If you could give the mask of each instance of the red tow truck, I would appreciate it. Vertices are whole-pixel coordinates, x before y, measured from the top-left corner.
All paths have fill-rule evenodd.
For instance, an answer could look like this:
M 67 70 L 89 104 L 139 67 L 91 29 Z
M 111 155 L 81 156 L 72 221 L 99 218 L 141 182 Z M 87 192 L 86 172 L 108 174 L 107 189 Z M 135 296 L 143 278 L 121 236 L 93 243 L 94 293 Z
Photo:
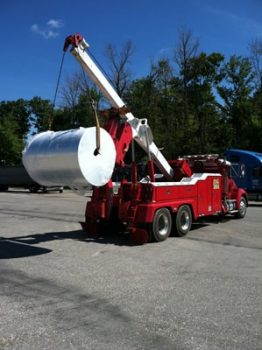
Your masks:
M 132 151 L 131 182 L 124 178 L 119 185 L 116 193 L 114 189 L 114 185 L 112 180 L 102 187 L 94 187 L 91 200 L 86 203 L 85 220 L 81 225 L 86 231 L 92 234 L 99 233 L 111 224 L 120 227 L 130 234 L 134 242 L 141 244 L 152 241 L 163 241 L 174 231 L 180 236 L 184 236 L 190 230 L 192 222 L 201 217 L 229 214 L 242 219 L 246 213 L 248 203 L 246 191 L 238 187 L 229 176 L 230 163 L 216 155 L 208 155 L 186 156 L 175 160 L 167 161 L 153 141 L 152 133 L 146 119 L 137 119 L 130 111 L 92 59 L 87 50 L 89 46 L 80 34 L 67 36 L 64 46 L 64 52 L 71 46 L 71 52 L 91 79 L 98 87 L 111 104 L 112 108 L 102 113 L 106 119 L 104 128 L 111 136 L 114 142 L 116 150 L 116 167 L 123 167 L 125 155 L 132 144 Z M 142 179 L 138 180 L 134 148 L 134 140 L 145 150 L 148 156 L 147 174 Z

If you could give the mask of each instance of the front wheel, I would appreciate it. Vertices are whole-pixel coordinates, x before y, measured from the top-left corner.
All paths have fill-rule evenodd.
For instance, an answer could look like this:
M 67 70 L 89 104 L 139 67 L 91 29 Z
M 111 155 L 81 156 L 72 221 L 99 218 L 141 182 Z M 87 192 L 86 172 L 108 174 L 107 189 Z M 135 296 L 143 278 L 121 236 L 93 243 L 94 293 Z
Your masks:
M 155 213 L 153 221 L 150 232 L 151 234 L 152 240 L 158 242 L 166 240 L 169 236 L 172 228 L 172 218 L 170 212 L 167 208 L 159 208 Z
M 192 223 L 192 215 L 190 207 L 187 205 L 182 205 L 178 210 L 176 217 L 175 223 L 176 225 L 176 231 L 177 235 L 181 237 L 184 236 L 190 231 Z
M 240 200 L 239 207 L 238 211 L 236 215 L 237 218 L 244 218 L 246 214 L 247 208 L 247 203 L 246 198 L 242 196 Z

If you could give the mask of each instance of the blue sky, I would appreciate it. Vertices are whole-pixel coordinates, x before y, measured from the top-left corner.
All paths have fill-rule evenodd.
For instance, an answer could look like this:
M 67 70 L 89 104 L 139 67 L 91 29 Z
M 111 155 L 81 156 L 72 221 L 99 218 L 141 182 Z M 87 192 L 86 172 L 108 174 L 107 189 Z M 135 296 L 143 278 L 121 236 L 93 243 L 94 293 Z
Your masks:
M 132 59 L 131 70 L 135 79 L 148 74 L 151 62 L 164 56 L 172 58 L 172 53 L 177 41 L 178 28 L 188 28 L 200 42 L 200 49 L 208 53 L 218 51 L 228 56 L 235 54 L 247 56 L 248 52 L 247 46 L 251 40 L 257 38 L 262 39 L 262 0 L 135 0 L 95 0 L 61 1 L 5 0 L 1 2 L 0 23 L 1 43 L 0 66 L 0 100 L 15 100 L 19 98 L 30 99 L 35 96 L 53 100 L 62 53 L 62 49 L 65 37 L 76 32 L 80 32 L 90 44 L 92 52 L 107 72 L 108 67 L 105 57 L 105 48 L 107 44 L 111 43 L 120 48 L 127 40 L 131 40 L 136 48 Z M 63 74 L 64 79 L 71 74 L 79 70 L 78 64 L 68 52 L 65 59 Z

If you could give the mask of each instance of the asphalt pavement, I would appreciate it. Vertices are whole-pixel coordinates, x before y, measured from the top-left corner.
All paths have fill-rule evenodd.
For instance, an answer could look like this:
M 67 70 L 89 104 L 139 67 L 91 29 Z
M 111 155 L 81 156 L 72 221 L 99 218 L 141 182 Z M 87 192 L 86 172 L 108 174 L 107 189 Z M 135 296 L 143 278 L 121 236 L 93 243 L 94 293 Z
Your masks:
M 25 191 L 11 191 L 0 194 L 0 350 L 11 350 L 66 349 L 131 350 L 262 350 L 262 204 L 252 202 L 244 219 L 212 220 L 195 224 L 189 234 L 182 238 L 171 237 L 164 242 L 137 246 L 132 245 L 128 238 L 112 232 L 100 239 L 87 237 L 81 230 L 79 222 L 84 219 L 86 199 L 67 190 L 63 193 L 31 194 Z

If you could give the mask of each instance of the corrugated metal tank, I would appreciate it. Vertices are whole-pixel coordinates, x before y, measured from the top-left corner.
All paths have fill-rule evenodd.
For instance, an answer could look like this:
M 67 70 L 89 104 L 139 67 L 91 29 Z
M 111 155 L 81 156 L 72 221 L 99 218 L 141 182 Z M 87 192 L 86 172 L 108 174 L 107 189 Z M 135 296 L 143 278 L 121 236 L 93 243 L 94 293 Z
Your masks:
M 115 163 L 116 155 L 115 147 L 111 137 L 104 128 L 100 128 L 100 147 L 99 154 L 95 155 L 96 143 L 96 127 L 82 128 L 58 132 L 48 131 L 35 135 L 27 146 L 23 152 L 23 163 L 30 176 L 38 183 L 45 186 L 68 186 L 75 190 L 81 191 L 90 185 L 95 186 L 104 186 L 111 178 Z

